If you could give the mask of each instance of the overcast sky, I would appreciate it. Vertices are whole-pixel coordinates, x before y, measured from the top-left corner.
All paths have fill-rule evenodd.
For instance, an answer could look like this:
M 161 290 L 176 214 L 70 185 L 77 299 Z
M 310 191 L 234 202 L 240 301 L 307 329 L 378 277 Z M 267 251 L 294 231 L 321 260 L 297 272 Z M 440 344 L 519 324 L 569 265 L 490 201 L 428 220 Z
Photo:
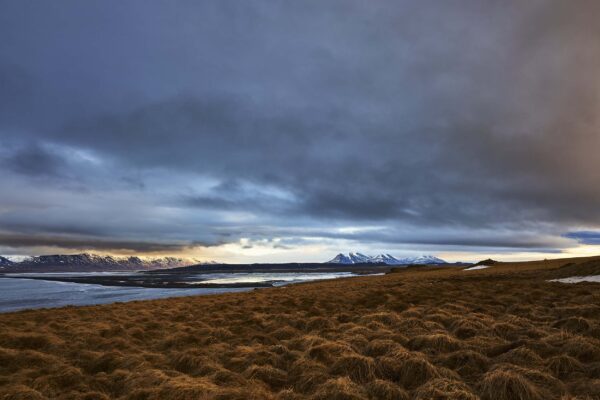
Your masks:
M 179 254 L 224 261 L 323 261 L 341 251 L 388 252 L 398 256 L 431 253 L 453 260 L 474 260 L 487 256 L 509 259 L 600 253 L 600 1 L 531 0 L 366 1 L 362 0 L 248 1 L 210 0 L 184 1 L 0 0 L 0 254 L 34 254 L 89 251 L 98 253 Z

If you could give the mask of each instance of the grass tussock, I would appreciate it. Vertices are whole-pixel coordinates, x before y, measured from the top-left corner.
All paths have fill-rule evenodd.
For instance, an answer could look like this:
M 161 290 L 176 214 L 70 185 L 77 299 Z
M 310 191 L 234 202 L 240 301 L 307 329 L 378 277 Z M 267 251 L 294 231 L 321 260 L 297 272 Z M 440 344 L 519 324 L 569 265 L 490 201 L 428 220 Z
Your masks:
M 554 376 L 560 379 L 566 378 L 575 373 L 584 372 L 584 365 L 576 359 L 564 354 L 563 354 L 549 358 L 546 362 L 547 369 L 552 372 Z
M 543 362 L 542 358 L 533 351 L 529 349 L 522 347 L 518 347 L 507 352 L 497 357 L 496 361 L 503 363 L 508 363 L 512 364 L 526 367 L 531 366 L 536 366 L 542 364 Z
M 408 341 L 407 346 L 409 349 L 416 350 L 439 353 L 445 353 L 457 350 L 461 347 L 461 343 L 448 334 L 438 333 L 439 334 L 425 335 L 419 335 Z
M 455 371 L 464 378 L 479 377 L 489 368 L 491 361 L 489 358 L 479 352 L 472 350 L 461 350 L 449 354 L 442 359 L 441 364 L 451 370 Z
M 255 379 L 259 380 L 263 382 L 273 389 L 277 389 L 281 388 L 285 386 L 287 382 L 287 373 L 284 371 L 273 367 L 268 365 L 262 366 L 258 366 L 254 365 L 250 367 L 245 371 L 244 375 L 249 379 Z
M 444 378 L 438 378 L 427 382 L 416 390 L 414 398 L 416 400 L 479 400 L 478 396 L 474 394 L 468 386 L 462 382 Z
M 387 354 L 391 354 L 396 351 L 401 351 L 405 348 L 394 340 L 386 339 L 376 339 L 369 342 L 365 349 L 365 354 L 371 357 L 376 357 L 383 356 Z
M 480 332 L 486 328 L 485 324 L 479 321 L 471 319 L 463 318 L 459 318 L 458 320 L 453 322 L 451 326 L 451 331 L 457 338 L 462 339 L 467 339 L 476 336 Z
M 516 372 L 510 370 L 498 369 L 490 372 L 485 375 L 480 389 L 481 395 L 483 400 L 539 400 L 544 399 L 543 395 L 538 388 L 524 377 Z
M 48 398 L 44 396 L 39 392 L 28 387 L 23 385 L 15 385 L 4 388 L 4 394 L 2 398 L 4 400 L 47 400 Z
M 352 346 L 346 343 L 342 342 L 329 342 L 321 344 L 311 347 L 308 351 L 308 355 L 312 358 L 325 364 L 330 364 L 336 361 L 340 357 L 344 354 L 351 353 L 353 352 Z
M 215 296 L 179 298 L 98 306 L 26 311 L 0 315 L 0 400 L 22 399 L 93 400 L 236 400 L 359 399 L 370 400 L 443 399 L 522 400 L 599 399 L 600 395 L 600 292 L 596 283 L 564 285 L 547 281 L 570 271 L 592 271 L 600 265 L 600 258 L 506 264 L 502 263 L 480 273 L 466 273 L 458 268 L 411 268 L 384 276 L 355 278 Z
M 401 384 L 404 388 L 413 389 L 421 385 L 431 379 L 440 377 L 442 376 L 438 369 L 421 353 L 401 352 L 395 352 L 390 356 L 380 357 L 377 361 L 377 366 L 379 374 L 381 378 L 391 380 Z
M 389 381 L 382 380 L 376 379 L 367 384 L 365 388 L 366 389 L 367 395 L 370 400 L 409 400 L 409 394 L 403 389 L 397 385 Z
M 562 346 L 562 350 L 567 354 L 577 359 L 582 362 L 600 362 L 600 341 L 598 340 L 581 336 L 575 336 L 566 340 Z
M 368 399 L 365 393 L 361 387 L 353 382 L 348 377 L 341 377 L 339 378 L 331 379 L 322 384 L 317 391 L 311 398 L 313 400 L 364 400 Z
M 566 330 L 570 332 L 577 333 L 585 333 L 591 329 L 592 325 L 586 318 L 580 317 L 571 317 L 557 321 L 552 325 L 555 327 Z
M 363 383 L 369 382 L 374 379 L 376 366 L 372 358 L 363 356 L 356 354 L 349 354 L 341 357 L 335 362 L 330 370 L 333 375 L 349 376 L 354 382 Z

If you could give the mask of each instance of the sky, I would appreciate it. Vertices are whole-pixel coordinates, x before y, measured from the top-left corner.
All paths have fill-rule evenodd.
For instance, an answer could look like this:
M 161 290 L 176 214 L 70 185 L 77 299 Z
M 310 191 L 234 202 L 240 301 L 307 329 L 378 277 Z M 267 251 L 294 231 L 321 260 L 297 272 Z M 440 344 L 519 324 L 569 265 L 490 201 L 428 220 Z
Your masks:
M 472 261 L 487 257 L 509 260 L 600 254 L 600 23 L 600 2 L 593 0 L 416 1 L 314 0 L 297 1 L 147 0 L 0 0 L 0 255 L 26 255 L 89 252 L 106 254 L 181 255 L 227 262 L 325 261 L 339 252 L 390 253 L 396 256 L 434 254 L 451 261 Z

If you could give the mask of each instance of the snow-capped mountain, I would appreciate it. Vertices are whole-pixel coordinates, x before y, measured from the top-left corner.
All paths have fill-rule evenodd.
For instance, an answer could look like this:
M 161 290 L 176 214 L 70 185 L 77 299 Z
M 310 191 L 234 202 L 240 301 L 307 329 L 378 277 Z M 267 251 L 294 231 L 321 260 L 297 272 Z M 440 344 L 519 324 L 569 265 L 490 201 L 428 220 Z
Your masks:
M 7 258 L 0 256 L 0 267 L 10 266 L 14 263 Z
M 444 264 L 448 263 L 446 261 L 434 256 L 430 255 L 423 255 L 415 257 L 410 257 L 402 259 L 402 264 Z
M 372 262 L 383 263 L 390 265 L 398 265 L 403 263 L 398 259 L 394 257 L 389 254 L 381 254 L 371 258 Z
M 389 265 L 399 265 L 418 264 L 422 265 L 431 264 L 446 264 L 447 262 L 437 257 L 429 255 L 423 255 L 414 257 L 410 257 L 398 259 L 389 254 L 380 254 L 376 256 L 368 256 L 361 253 L 351 253 L 347 256 L 341 253 L 336 256 L 336 257 L 326 263 L 335 264 L 354 264 L 377 263 L 383 263 Z
M 325 262 L 328 264 L 353 264 L 353 261 L 347 256 L 341 253 L 337 254 L 332 260 Z
M 9 267 L 13 270 L 25 271 L 102 271 L 158 269 L 180 267 L 201 263 L 197 260 L 170 257 L 154 258 L 142 258 L 134 256 L 124 257 L 103 256 L 92 254 L 82 253 L 84 254 L 66 255 L 46 255 L 23 258 L 19 261 L 12 261 L 5 257 L 0 257 L 0 266 Z
M 359 253 L 349 253 L 349 257 L 353 264 L 357 264 L 368 263 L 372 262 L 372 257 Z

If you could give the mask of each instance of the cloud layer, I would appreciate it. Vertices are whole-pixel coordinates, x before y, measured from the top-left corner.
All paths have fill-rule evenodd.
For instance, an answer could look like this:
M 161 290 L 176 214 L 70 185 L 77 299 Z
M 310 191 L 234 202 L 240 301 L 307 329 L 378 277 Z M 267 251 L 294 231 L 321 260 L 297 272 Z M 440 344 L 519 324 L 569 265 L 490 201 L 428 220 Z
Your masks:
M 568 232 L 593 231 L 600 226 L 600 186 L 599 131 L 600 5 L 594 1 L 477 2 L 385 1 L 370 5 L 362 1 L 255 2 L 205 1 L 200 2 L 86 1 L 49 2 L 7 1 L 0 9 L 0 112 L 0 183 L 5 193 L 0 199 L 0 250 L 33 252 L 40 248 L 170 252 L 239 243 L 241 258 L 248 243 L 299 249 L 316 240 L 333 247 L 351 242 L 370 248 L 384 247 L 478 251 L 558 251 L 589 240 Z

